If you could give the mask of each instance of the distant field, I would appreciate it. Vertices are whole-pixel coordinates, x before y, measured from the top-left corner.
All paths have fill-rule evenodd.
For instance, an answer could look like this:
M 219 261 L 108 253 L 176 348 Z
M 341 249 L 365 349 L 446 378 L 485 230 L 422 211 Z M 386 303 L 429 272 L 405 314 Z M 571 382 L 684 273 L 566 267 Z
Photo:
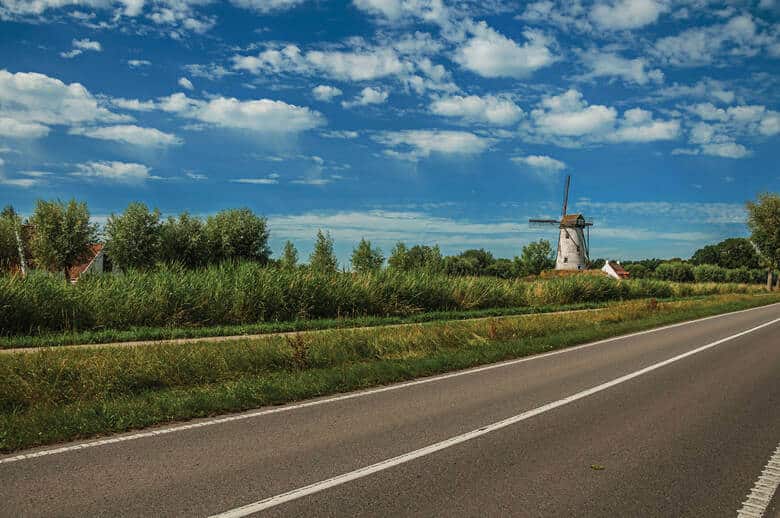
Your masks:
M 256 325 L 285 327 L 281 323 L 327 320 L 408 317 L 427 313 L 490 310 L 512 310 L 599 303 L 650 297 L 667 298 L 730 293 L 751 293 L 761 291 L 761 286 L 740 284 L 692 283 L 681 284 L 655 280 L 616 281 L 605 277 L 575 276 L 530 282 L 489 277 L 455 277 L 421 272 L 407 273 L 387 271 L 375 274 L 342 273 L 327 275 L 298 270 L 286 271 L 250 263 L 236 264 L 225 263 L 200 270 L 168 268 L 147 272 L 87 277 L 74 285 L 68 285 L 56 276 L 40 273 L 28 277 L 8 276 L 0 278 L 0 323 L 5 347 L 21 342 L 13 337 L 32 336 L 51 343 L 68 343 L 63 334 L 74 336 L 84 332 L 85 341 L 126 340 L 172 336 L 203 336 L 223 326 L 248 326 L 246 332 Z
M 0 451 L 11 451 L 36 445 L 139 428 L 165 422 L 243 410 L 398 381 L 533 354 L 670 323 L 780 301 L 780 294 L 732 294 L 677 301 L 638 300 L 612 304 L 608 308 L 569 314 L 552 313 L 489 318 L 481 320 L 437 322 L 391 328 L 341 329 L 213 343 L 192 343 L 97 349 L 51 348 L 39 352 L 0 355 Z

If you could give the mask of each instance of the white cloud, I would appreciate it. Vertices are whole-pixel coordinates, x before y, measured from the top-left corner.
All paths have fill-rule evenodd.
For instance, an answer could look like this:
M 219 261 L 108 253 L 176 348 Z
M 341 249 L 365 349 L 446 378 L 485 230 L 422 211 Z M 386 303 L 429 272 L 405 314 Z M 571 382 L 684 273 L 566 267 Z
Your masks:
M 747 156 L 751 153 L 743 145 L 733 142 L 722 142 L 718 143 L 704 144 L 701 148 L 702 152 L 705 154 L 721 157 L 739 159 Z
M 136 163 L 129 163 L 117 161 L 93 161 L 77 165 L 77 171 L 70 173 L 74 176 L 102 179 L 102 180 L 120 183 L 141 183 L 148 179 L 152 179 L 149 168 L 144 165 Z
M 230 182 L 235 183 L 247 184 L 258 185 L 274 185 L 279 183 L 278 179 L 280 175 L 276 174 L 271 174 L 266 177 L 258 178 L 243 178 L 231 179 Z
M 343 91 L 336 87 L 327 85 L 318 85 L 312 89 L 312 93 L 317 100 L 325 102 L 330 102 L 336 97 L 342 95 Z
M 143 101 L 136 99 L 112 98 L 110 103 L 119 108 L 136 111 L 152 111 L 156 109 L 156 104 L 152 101 Z
M 657 0 L 609 0 L 611 1 L 597 3 L 593 8 L 590 14 L 591 20 L 603 29 L 612 30 L 619 30 L 639 28 L 656 22 L 661 13 L 667 10 L 665 3 Z
M 18 132 L 30 139 L 48 134 L 44 129 L 52 125 L 75 125 L 98 122 L 117 122 L 127 120 L 131 118 L 115 114 L 100 105 L 97 100 L 85 87 L 78 83 L 66 84 L 59 80 L 39 73 L 11 73 L 5 70 L 0 70 L 0 119 L 6 132 Z
M 777 36 L 772 36 L 767 33 L 761 33 L 750 15 L 744 14 L 733 18 L 726 23 L 707 27 L 698 27 L 685 30 L 678 35 L 661 38 L 656 42 L 653 52 L 658 58 L 671 65 L 682 66 L 701 66 L 710 64 L 722 55 L 748 57 L 756 55 L 763 49 L 771 49 L 773 45 L 777 43 Z
M 709 78 L 704 78 L 691 85 L 683 85 L 676 83 L 656 91 L 654 94 L 662 98 L 683 98 L 687 97 L 709 99 L 718 102 L 729 104 L 733 102 L 735 98 L 735 93 L 727 87 L 725 83 Z
M 207 101 L 192 99 L 181 93 L 177 93 L 159 100 L 158 107 L 164 111 L 175 113 L 182 117 L 194 119 L 220 127 L 270 133 L 297 133 L 323 125 L 326 121 L 321 114 L 306 107 L 301 107 L 280 101 L 265 99 L 241 101 L 235 98 L 213 97 Z
M 545 155 L 530 155 L 524 156 L 512 157 L 511 160 L 516 163 L 528 166 L 534 169 L 553 172 L 560 171 L 566 169 L 566 164 L 561 161 Z
M 175 145 L 180 145 L 183 141 L 175 135 L 163 132 L 153 128 L 146 128 L 133 125 L 115 125 L 111 126 L 92 128 L 85 128 L 75 127 L 70 129 L 69 134 L 79 135 L 102 140 L 110 140 L 145 147 L 165 147 Z
M 185 77 L 180 77 L 177 83 L 177 84 L 184 88 L 188 90 L 192 90 L 194 89 L 194 85 L 192 83 L 189 79 Z
M 468 96 L 454 96 L 437 99 L 431 103 L 430 110 L 435 114 L 448 117 L 457 117 L 467 121 L 503 126 L 513 124 L 523 117 L 523 110 L 507 97 L 489 95 L 482 97 L 474 95 Z
M 185 171 L 185 176 L 193 180 L 198 181 L 202 181 L 208 179 L 208 176 L 204 174 L 191 171 L 187 171 L 186 173 Z
M 213 64 L 203 65 L 205 64 L 187 64 L 182 67 L 193 77 L 205 78 L 213 81 L 221 79 L 226 76 L 235 74 L 221 65 Z
M 72 42 L 72 49 L 69 51 L 60 53 L 61 57 L 68 59 L 75 57 L 86 51 L 102 52 L 102 47 L 100 42 L 87 39 L 79 39 L 81 40 L 74 39 Z
M 267 49 L 255 56 L 233 56 L 234 69 L 248 71 L 254 74 L 259 74 L 263 72 L 312 74 L 321 73 L 335 79 L 357 81 L 370 80 L 400 74 L 411 70 L 412 65 L 402 63 L 394 50 L 387 48 L 379 48 L 351 51 L 339 51 L 333 50 L 323 51 L 315 50 L 304 53 L 295 45 L 288 45 L 280 49 Z
M 478 136 L 470 132 L 437 130 L 404 130 L 384 132 L 374 136 L 374 140 L 388 147 L 384 154 L 392 157 L 414 161 L 432 154 L 451 155 L 465 155 L 478 154 L 488 149 L 491 143 L 490 139 Z
M 480 22 L 472 26 L 471 32 L 473 36 L 457 49 L 453 59 L 463 67 L 483 77 L 506 77 L 521 78 L 526 77 L 536 70 L 549 65 L 556 60 L 549 48 L 551 41 L 540 32 L 529 30 L 524 31 L 524 36 L 527 41 L 521 45 L 497 32 L 484 22 Z
M 0 137 L 19 138 L 39 138 L 48 135 L 49 129 L 47 126 L 33 122 L 26 122 L 7 117 L 0 117 Z
M 610 129 L 614 124 L 617 117 L 617 111 L 613 108 L 600 105 L 589 105 L 584 100 L 580 92 L 571 89 L 563 94 L 542 99 L 541 107 L 532 111 L 532 115 L 539 131 L 546 134 L 564 136 L 580 136 L 595 133 L 601 133 Z
M 729 158 L 742 158 L 750 155 L 750 151 L 743 145 L 736 142 L 737 137 L 768 137 L 780 133 L 780 112 L 769 110 L 764 105 L 741 105 L 725 108 L 719 108 L 710 103 L 699 103 L 694 105 L 684 106 L 685 110 L 698 117 L 700 121 L 693 124 L 689 132 L 689 141 L 693 144 L 698 146 L 697 151 L 704 154 Z
M 679 135 L 680 127 L 679 121 L 675 120 L 663 121 L 654 121 L 652 113 L 640 108 L 634 108 L 625 111 L 617 129 L 611 134 L 607 138 L 612 141 L 617 142 L 646 142 L 675 139 Z
M 388 22 L 397 22 L 406 20 L 408 18 L 416 18 L 424 21 L 443 25 L 449 22 L 450 13 L 442 0 L 353 0 L 354 6 L 363 11 L 378 17 Z
M 274 11 L 278 11 L 292 8 L 304 3 L 305 0 L 229 0 L 235 5 L 239 7 L 256 11 L 262 13 L 266 13 Z
M 367 87 L 362 89 L 360 93 L 351 101 L 344 101 L 341 103 L 343 107 L 347 108 L 355 106 L 362 106 L 376 104 L 381 104 L 385 103 L 390 94 L 387 91 L 370 87 Z
M 580 143 L 615 142 L 646 142 L 675 139 L 679 134 L 680 124 L 678 120 L 654 120 L 651 112 L 638 108 L 627 109 L 620 118 L 615 108 L 602 105 L 589 105 L 578 90 L 571 89 L 560 95 L 544 98 L 539 107 L 530 112 L 536 126 L 534 130 L 543 136 L 548 136 L 561 145 L 576 145 Z
M 632 82 L 643 86 L 649 82 L 662 83 L 664 78 L 663 72 L 659 69 L 650 69 L 647 60 L 643 58 L 627 59 L 613 53 L 591 50 L 582 54 L 581 58 L 590 71 L 582 77 L 586 79 L 601 77 L 618 77 L 627 82 Z
M 351 130 L 333 130 L 331 131 L 326 131 L 321 133 L 321 137 L 322 136 L 326 138 L 349 139 L 354 139 L 359 137 L 359 132 Z
M 127 61 L 128 66 L 132 68 L 138 68 L 148 66 L 152 65 L 151 61 L 147 60 L 137 59 L 132 59 Z

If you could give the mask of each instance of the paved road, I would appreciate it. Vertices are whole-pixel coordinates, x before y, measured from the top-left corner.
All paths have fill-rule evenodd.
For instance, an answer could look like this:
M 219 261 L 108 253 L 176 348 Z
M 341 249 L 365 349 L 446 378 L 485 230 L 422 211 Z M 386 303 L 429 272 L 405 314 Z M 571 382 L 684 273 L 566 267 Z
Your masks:
M 492 367 L 315 404 L 223 422 L 201 421 L 202 426 L 14 461 L 0 456 L 0 516 L 206 516 L 232 510 L 345 474 L 328 488 L 318 485 L 262 512 L 270 516 L 697 516 L 735 516 L 780 441 L 780 321 L 780 304 Z M 368 476 L 357 470 L 433 445 L 437 447 L 374 468 Z

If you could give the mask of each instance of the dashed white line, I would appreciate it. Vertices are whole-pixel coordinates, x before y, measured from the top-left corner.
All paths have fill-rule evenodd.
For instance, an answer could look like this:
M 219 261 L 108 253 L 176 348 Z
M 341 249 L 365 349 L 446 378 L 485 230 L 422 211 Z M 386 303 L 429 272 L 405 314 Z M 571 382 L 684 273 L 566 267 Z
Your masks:
M 422 448 L 340 475 L 255 502 L 213 516 L 210 518 L 240 518 L 310 495 L 326 490 L 417 459 L 482 436 L 598 393 L 717 346 L 779 322 L 779 318 L 718 340 L 641 369 L 536 408 Z M 770 466 L 764 470 L 772 476 L 780 476 L 780 471 Z
M 0 465 L 91 448 L 147 438 L 254 418 L 347 400 L 439 381 L 461 376 L 474 374 L 567 353 L 603 344 L 715 319 L 776 306 L 780 303 L 765 305 L 701 318 L 605 339 L 576 346 L 531 356 L 420 379 L 305 402 L 199 421 L 197 422 L 155 429 L 128 435 L 121 435 L 105 439 L 85 442 L 51 449 L 46 449 L 0 458 Z
M 737 514 L 738 518 L 759 518 L 763 517 L 770 503 L 780 484 L 780 444 L 779 444 L 760 475 Z

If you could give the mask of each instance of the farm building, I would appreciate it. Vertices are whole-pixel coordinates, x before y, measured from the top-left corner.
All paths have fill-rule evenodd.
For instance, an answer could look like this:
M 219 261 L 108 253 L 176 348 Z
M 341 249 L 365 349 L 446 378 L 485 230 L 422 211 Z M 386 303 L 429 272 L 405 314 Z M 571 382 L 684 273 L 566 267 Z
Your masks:
M 630 273 L 621 266 L 619 262 L 613 261 L 607 261 L 602 268 L 602 271 L 606 273 L 607 275 L 616 279 L 626 279 L 630 277 Z

